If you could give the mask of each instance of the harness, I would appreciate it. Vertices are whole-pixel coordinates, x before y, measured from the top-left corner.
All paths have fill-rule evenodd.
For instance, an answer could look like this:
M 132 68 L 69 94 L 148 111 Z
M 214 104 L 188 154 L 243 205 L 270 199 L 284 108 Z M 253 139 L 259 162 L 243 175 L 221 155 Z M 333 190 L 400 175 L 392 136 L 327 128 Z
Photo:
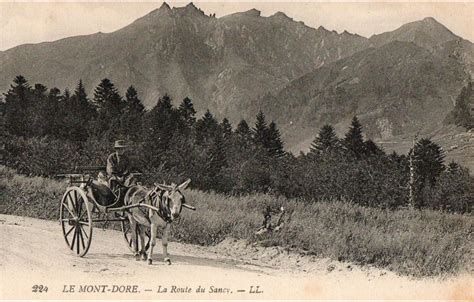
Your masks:
M 152 190 L 146 195 L 145 199 L 149 201 L 151 205 L 159 209 L 158 214 L 159 217 L 163 219 L 166 223 L 170 223 L 172 222 L 171 217 L 171 211 L 169 207 L 169 198 L 164 196 L 165 191 L 164 190 L 160 190 L 157 192 L 156 190 Z

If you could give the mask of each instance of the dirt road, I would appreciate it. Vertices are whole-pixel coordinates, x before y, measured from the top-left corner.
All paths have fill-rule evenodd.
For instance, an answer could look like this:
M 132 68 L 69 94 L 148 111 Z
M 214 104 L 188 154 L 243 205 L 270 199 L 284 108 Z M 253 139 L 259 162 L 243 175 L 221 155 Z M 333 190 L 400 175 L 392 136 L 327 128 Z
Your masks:
M 352 298 L 367 299 L 371 298 L 384 299 L 443 299 L 474 299 L 471 287 L 473 280 L 471 275 L 443 281 L 430 279 L 414 280 L 381 270 L 360 268 L 323 259 L 313 260 L 314 264 L 309 272 L 287 265 L 282 268 L 271 266 L 261 259 L 250 260 L 230 258 L 231 252 L 224 252 L 230 247 L 202 247 L 170 242 L 169 249 L 173 261 L 173 265 L 165 265 L 161 260 L 161 244 L 157 245 L 155 261 L 152 266 L 134 259 L 126 246 L 120 232 L 94 228 L 92 244 L 88 254 L 82 259 L 70 253 L 64 242 L 59 224 L 55 222 L 14 216 L 0 215 L 0 279 L 0 299 L 20 298 L 25 299 L 124 299 L 267 299 L 271 298 L 288 299 L 347 299 Z M 47 292 L 32 292 L 35 285 L 49 287 Z M 292 254 L 287 257 L 292 261 Z

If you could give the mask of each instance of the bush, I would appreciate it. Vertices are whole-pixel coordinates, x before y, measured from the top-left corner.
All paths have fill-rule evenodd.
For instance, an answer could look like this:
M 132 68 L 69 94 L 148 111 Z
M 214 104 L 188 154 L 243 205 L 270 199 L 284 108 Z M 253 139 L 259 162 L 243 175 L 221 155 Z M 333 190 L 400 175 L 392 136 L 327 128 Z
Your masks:
M 6 153 L 5 164 L 23 174 L 34 176 L 43 176 L 50 177 L 61 173 L 72 172 L 77 165 L 94 165 L 105 166 L 107 157 L 112 151 L 112 143 L 95 138 L 91 138 L 84 142 L 73 142 L 55 139 L 50 137 L 34 138 L 13 137 L 6 143 Z
M 330 154 L 324 154 L 317 156 L 307 156 L 299 160 L 297 171 L 291 177 L 297 185 L 301 188 L 302 193 L 293 195 L 302 196 L 308 199 L 345 199 L 361 205 L 366 206 L 385 208 L 396 208 L 405 205 L 407 200 L 408 190 L 407 182 L 408 176 L 406 172 L 400 167 L 396 161 L 386 157 L 378 156 L 370 157 L 366 159 L 352 159 L 340 153 L 334 153 Z
M 32 175 L 51 176 L 63 172 L 72 170 L 75 164 L 80 161 L 80 156 L 78 146 L 72 143 L 54 139 L 48 137 L 36 138 L 31 138 L 13 137 L 6 143 L 6 164 L 23 174 Z
M 430 188 L 427 199 L 428 201 L 428 206 L 433 209 L 462 213 L 471 213 L 474 205 L 474 181 L 472 176 L 470 176 L 468 171 L 460 168 L 459 170 L 453 171 L 447 171 L 443 172 L 437 181 L 436 186 Z

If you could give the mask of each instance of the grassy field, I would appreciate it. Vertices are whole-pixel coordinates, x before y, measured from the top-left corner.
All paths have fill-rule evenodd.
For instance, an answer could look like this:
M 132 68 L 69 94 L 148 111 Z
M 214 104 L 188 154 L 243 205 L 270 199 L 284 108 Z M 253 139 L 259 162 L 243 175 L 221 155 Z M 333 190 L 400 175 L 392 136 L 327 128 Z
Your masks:
M 302 251 L 311 254 L 343 261 L 349 261 L 362 265 L 371 265 L 391 270 L 403 274 L 419 276 L 435 276 L 465 272 L 472 273 L 473 245 L 473 215 L 450 214 L 427 210 L 420 211 L 409 209 L 393 211 L 361 207 L 347 202 L 335 201 L 305 202 L 262 194 L 242 196 L 226 196 L 189 190 L 186 194 L 188 202 L 199 209 L 195 212 L 183 210 L 182 218 L 179 223 L 173 226 L 173 236 L 175 240 L 202 245 L 214 245 L 229 237 L 260 243 L 267 246 L 274 245 Z M 10 169 L 0 166 L 0 213 L 34 217 L 46 219 L 57 219 L 60 199 L 66 187 L 66 183 L 44 178 L 18 175 Z M 259 236 L 253 235 L 263 221 L 262 211 L 267 204 L 275 208 L 283 205 L 286 209 L 285 224 L 281 232 Z

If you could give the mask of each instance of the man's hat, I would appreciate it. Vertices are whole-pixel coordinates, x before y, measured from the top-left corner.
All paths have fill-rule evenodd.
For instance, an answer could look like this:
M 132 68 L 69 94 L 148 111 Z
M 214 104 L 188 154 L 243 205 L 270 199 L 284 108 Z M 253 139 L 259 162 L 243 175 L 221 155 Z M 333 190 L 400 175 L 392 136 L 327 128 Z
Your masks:
M 117 140 L 116 142 L 115 140 L 114 148 L 127 148 L 129 147 L 125 142 L 124 140 Z

